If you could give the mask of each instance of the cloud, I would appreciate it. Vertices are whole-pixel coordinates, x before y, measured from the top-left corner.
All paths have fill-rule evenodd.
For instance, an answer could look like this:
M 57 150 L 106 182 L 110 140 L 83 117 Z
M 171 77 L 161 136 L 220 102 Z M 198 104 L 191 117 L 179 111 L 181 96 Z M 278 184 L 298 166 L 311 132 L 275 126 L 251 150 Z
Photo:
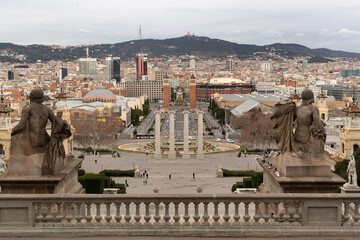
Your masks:
M 347 28 L 342 28 L 337 31 L 333 32 L 328 29 L 325 28 L 320 31 L 320 35 L 338 36 L 343 37 L 341 38 L 353 37 L 360 36 L 360 31 L 351 30 Z
M 296 33 L 296 36 L 301 37 L 305 36 L 304 35 L 304 33 Z
M 92 31 L 87 29 L 81 28 L 82 29 L 78 29 L 77 32 L 82 33 L 91 33 Z
M 259 35 L 269 37 L 280 37 L 284 34 L 283 33 L 275 29 L 269 29 L 263 32 L 259 33 Z
M 231 32 L 236 33 L 240 33 L 242 31 L 238 29 L 236 29 Z

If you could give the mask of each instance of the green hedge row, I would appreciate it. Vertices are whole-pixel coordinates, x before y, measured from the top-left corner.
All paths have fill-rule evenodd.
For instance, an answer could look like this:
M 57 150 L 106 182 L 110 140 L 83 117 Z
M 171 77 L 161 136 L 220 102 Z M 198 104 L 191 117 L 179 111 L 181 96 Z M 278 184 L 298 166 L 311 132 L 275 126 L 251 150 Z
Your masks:
M 237 182 L 232 186 L 231 190 L 233 193 L 236 189 L 237 188 L 258 188 L 263 181 L 263 174 L 262 172 L 246 171 L 230 171 L 233 172 L 241 172 L 242 176 L 251 176 L 247 178 L 243 178 L 243 182 Z
M 230 170 L 222 168 L 223 172 L 223 177 L 249 177 L 253 176 L 256 172 L 251 170 L 249 171 L 244 171 Z
M 78 169 L 78 176 L 82 176 L 85 175 L 85 170 L 83 169 Z
M 85 189 L 85 193 L 89 194 L 93 193 L 94 194 L 101 194 L 104 192 L 104 188 L 118 188 L 118 189 L 117 193 L 121 194 L 125 194 L 126 192 L 126 188 L 125 184 L 117 184 L 109 177 L 102 174 L 86 173 L 83 175 L 78 177 L 78 180 L 82 185 Z
M 100 174 L 102 174 L 106 176 L 117 177 L 134 177 L 134 174 L 135 170 L 120 170 L 116 169 L 112 170 L 110 169 L 106 169 L 100 172 Z
M 84 151 L 88 153 L 90 152 L 93 153 L 94 151 L 99 152 L 113 152 L 113 150 L 105 149 L 94 149 L 91 147 L 87 147 L 89 148 L 74 148 L 74 150 L 80 150 Z

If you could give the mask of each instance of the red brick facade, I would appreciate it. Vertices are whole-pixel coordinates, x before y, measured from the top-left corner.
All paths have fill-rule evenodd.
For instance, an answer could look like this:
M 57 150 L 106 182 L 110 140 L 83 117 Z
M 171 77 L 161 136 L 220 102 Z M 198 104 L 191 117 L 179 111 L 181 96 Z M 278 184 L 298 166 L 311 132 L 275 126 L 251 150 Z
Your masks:
M 195 109 L 196 107 L 196 83 L 190 83 L 190 107 L 191 109 Z
M 168 109 L 169 107 L 170 98 L 169 93 L 169 84 L 164 84 L 163 87 L 163 108 Z

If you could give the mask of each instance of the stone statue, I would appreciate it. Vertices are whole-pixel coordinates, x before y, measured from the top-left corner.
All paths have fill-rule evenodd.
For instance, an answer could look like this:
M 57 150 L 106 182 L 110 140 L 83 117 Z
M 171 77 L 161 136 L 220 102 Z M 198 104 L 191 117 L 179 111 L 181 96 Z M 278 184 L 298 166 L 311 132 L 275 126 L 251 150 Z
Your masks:
M 294 102 L 290 102 L 283 104 L 279 103 L 275 105 L 275 113 L 271 118 L 274 122 L 274 135 L 279 147 L 281 154 L 287 153 L 291 153 L 301 157 L 305 154 L 322 155 L 324 151 L 324 146 L 326 135 L 324 125 L 320 118 L 318 108 L 312 105 L 314 101 L 314 95 L 312 91 L 306 88 L 302 93 L 302 104 L 298 108 Z
M 355 159 L 353 155 L 351 155 L 347 170 L 348 174 L 348 182 L 344 184 L 344 187 L 352 187 L 356 188 L 358 187 L 357 182 L 357 177 L 356 166 Z
M 0 174 L 7 172 L 8 168 L 7 170 L 7 166 L 4 160 L 5 156 L 6 155 L 1 154 L 0 157 Z
M 44 95 L 43 91 L 39 89 L 31 90 L 30 97 L 30 104 L 24 107 L 20 121 L 13 129 L 11 135 L 11 144 L 9 166 L 9 173 L 25 175 L 50 175 L 54 174 L 54 170 L 59 163 L 63 166 L 63 163 L 65 156 L 65 152 L 62 141 L 71 136 L 70 128 L 69 124 L 61 119 L 61 113 L 59 113 L 57 117 L 50 108 L 42 104 L 44 100 Z M 48 120 L 52 123 L 51 132 L 51 137 L 47 134 L 46 127 Z M 58 160 L 62 162 L 57 162 Z

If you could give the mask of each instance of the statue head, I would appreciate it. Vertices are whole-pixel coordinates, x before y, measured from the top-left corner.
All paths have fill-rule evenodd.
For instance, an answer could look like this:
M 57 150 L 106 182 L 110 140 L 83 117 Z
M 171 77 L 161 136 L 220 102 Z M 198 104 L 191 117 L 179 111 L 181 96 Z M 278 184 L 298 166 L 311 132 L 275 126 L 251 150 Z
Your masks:
M 35 89 L 30 92 L 30 96 L 29 97 L 31 102 L 42 103 L 44 100 L 44 94 L 42 90 L 40 89 Z
M 306 90 L 303 90 L 301 97 L 303 101 L 314 102 L 314 95 L 313 91 L 309 89 L 304 89 Z

